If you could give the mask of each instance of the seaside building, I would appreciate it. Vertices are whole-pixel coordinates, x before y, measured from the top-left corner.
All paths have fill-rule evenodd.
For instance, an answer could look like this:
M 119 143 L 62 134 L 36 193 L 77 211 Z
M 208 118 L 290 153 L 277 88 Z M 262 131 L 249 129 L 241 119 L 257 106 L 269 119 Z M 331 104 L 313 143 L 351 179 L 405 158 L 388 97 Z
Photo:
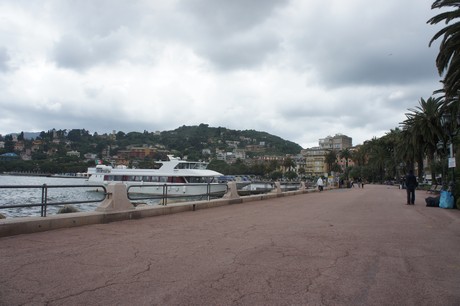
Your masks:
M 320 148 L 338 151 L 348 148 L 352 148 L 352 138 L 342 134 L 337 134 L 334 136 L 327 136 L 326 138 L 320 139 L 319 140 L 319 144 Z
M 305 158 L 305 172 L 307 176 L 318 176 L 327 174 L 326 156 L 329 152 L 333 150 L 338 153 L 337 160 L 340 165 L 346 161 L 342 161 L 339 157 L 339 152 L 345 149 L 348 149 L 352 147 L 352 138 L 342 134 L 337 134 L 334 136 L 328 136 L 319 140 L 319 146 L 311 148 L 304 149 L 300 152 Z
M 312 147 L 314 148 L 309 148 L 302 150 L 302 154 L 305 158 L 305 172 L 307 176 L 319 176 L 324 175 L 327 171 L 327 166 L 325 162 L 325 158 L 330 149 L 326 149 L 319 147 Z

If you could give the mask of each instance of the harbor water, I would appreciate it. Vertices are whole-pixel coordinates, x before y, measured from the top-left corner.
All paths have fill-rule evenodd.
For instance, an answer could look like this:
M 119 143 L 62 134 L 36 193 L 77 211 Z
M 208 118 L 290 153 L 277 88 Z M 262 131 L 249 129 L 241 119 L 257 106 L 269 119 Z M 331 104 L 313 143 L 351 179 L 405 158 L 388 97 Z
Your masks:
M 72 178 L 33 176 L 24 176 L 0 175 L 0 186 L 20 185 L 23 186 L 41 186 L 45 184 L 49 186 L 65 186 L 62 188 L 49 188 L 47 198 L 48 203 L 80 201 L 91 201 L 89 200 L 99 201 L 104 198 L 104 193 L 95 191 L 93 188 L 76 187 L 72 188 L 63 188 L 67 185 L 84 185 L 85 181 L 83 178 Z M 40 207 L 31 207 L 11 208 L 1 209 L 1 206 L 23 204 L 40 204 L 42 199 L 42 188 L 11 189 L 7 188 L 0 188 L 0 213 L 6 217 L 15 217 L 40 216 Z M 93 211 L 100 205 L 100 201 L 95 203 L 71 204 L 80 211 Z M 47 215 L 56 214 L 63 205 L 57 206 L 48 206 L 47 211 Z

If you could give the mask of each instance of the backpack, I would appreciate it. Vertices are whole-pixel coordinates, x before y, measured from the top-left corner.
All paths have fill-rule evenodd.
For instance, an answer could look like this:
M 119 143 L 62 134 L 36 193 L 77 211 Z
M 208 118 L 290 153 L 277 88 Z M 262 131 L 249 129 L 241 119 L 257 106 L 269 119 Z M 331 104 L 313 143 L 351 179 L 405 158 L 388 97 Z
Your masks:
M 429 207 L 439 207 L 439 202 L 440 198 L 438 197 L 428 197 L 424 200 L 426 201 L 426 206 Z

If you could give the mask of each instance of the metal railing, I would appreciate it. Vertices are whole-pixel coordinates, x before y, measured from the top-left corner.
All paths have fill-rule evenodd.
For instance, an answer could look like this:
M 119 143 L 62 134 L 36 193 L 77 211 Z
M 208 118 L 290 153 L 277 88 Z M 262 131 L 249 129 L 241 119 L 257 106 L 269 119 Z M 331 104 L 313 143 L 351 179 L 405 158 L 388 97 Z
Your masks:
M 184 199 L 188 201 L 196 199 L 200 200 L 203 199 L 209 200 L 213 198 L 218 198 L 223 196 L 228 191 L 228 187 L 226 183 L 186 183 L 182 184 L 178 183 L 173 184 L 161 183 L 152 183 L 148 184 L 135 184 L 127 186 L 127 193 L 128 199 L 132 201 L 147 200 L 159 200 L 159 205 L 167 205 L 169 199 Z M 191 193 L 186 191 L 194 188 L 199 188 L 203 190 L 203 192 L 197 192 Z M 212 191 L 217 187 L 223 190 Z M 137 191 L 133 191 L 134 188 Z
M 19 208 L 23 208 L 40 207 L 40 216 L 45 218 L 47 214 L 47 210 L 49 206 L 56 206 L 72 204 L 81 204 L 96 203 L 101 202 L 106 198 L 107 192 L 106 187 L 102 185 L 95 185 L 91 186 L 85 185 L 50 185 L 44 184 L 42 185 L 0 185 L 0 190 L 5 189 L 18 189 L 16 190 L 30 189 L 34 190 L 35 189 L 41 191 L 41 199 L 39 203 L 15 204 L 4 204 L 0 203 L 0 211 L 4 209 Z M 64 201 L 60 201 L 54 202 L 50 201 L 49 190 L 52 189 L 67 189 L 69 188 L 71 189 L 76 188 L 85 188 L 89 189 L 100 188 L 104 191 L 100 193 L 103 197 L 100 199 L 80 200 Z
M 281 182 L 280 185 L 281 190 L 284 192 L 288 191 L 299 190 L 300 186 L 301 186 L 300 182 Z

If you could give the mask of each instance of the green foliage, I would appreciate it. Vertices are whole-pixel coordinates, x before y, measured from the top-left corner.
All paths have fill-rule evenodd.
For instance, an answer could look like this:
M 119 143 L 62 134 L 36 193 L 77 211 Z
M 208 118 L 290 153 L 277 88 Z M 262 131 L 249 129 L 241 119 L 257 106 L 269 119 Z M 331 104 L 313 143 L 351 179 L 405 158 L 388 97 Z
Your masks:
M 208 166 L 208 169 L 212 170 L 225 174 L 229 174 L 229 165 L 224 161 L 215 159 L 211 161 Z
M 171 131 L 164 131 L 160 133 L 138 132 L 119 132 L 114 135 L 101 134 L 95 133 L 91 135 L 86 129 L 56 130 L 42 131 L 37 138 L 39 144 L 32 145 L 32 140 L 24 139 L 24 135 L 22 131 L 19 138 L 23 139 L 24 146 L 32 151 L 31 161 L 17 161 L 1 162 L 0 171 L 23 171 L 52 173 L 75 172 L 85 172 L 88 166 L 94 166 L 94 161 L 90 165 L 83 159 L 86 153 L 96 154 L 99 158 L 107 157 L 107 153 L 114 155 L 121 151 L 126 150 L 131 146 L 157 146 L 164 147 L 165 151 L 157 150 L 153 155 L 143 160 L 131 159 L 130 164 L 143 168 L 151 168 L 154 164 L 153 160 L 165 160 L 167 152 L 182 157 L 187 156 L 187 160 L 198 160 L 211 161 L 209 168 L 225 174 L 252 174 L 261 176 L 278 169 L 279 165 L 275 160 L 269 164 L 262 163 L 249 166 L 240 160 L 230 165 L 222 161 L 216 161 L 215 150 L 231 151 L 236 147 L 244 150 L 248 145 L 259 146 L 263 152 L 247 152 L 247 156 L 298 154 L 302 148 L 297 144 L 266 133 L 252 130 L 238 131 L 221 127 L 213 128 L 204 123 L 197 126 L 183 126 Z M 4 136 L 5 146 L 0 153 L 14 152 L 14 143 L 11 135 Z M 295 164 L 291 159 L 287 159 L 284 165 L 288 170 L 294 168 Z M 71 150 L 80 152 L 80 157 L 69 157 L 66 153 Z M 203 153 L 203 149 L 209 149 L 210 153 Z
M 293 180 L 297 178 L 298 176 L 298 174 L 294 171 L 288 171 L 284 174 L 284 178 L 288 179 L 289 180 Z
M 281 179 L 283 177 L 283 173 L 279 171 L 274 171 L 270 173 L 270 179 L 275 181 Z

